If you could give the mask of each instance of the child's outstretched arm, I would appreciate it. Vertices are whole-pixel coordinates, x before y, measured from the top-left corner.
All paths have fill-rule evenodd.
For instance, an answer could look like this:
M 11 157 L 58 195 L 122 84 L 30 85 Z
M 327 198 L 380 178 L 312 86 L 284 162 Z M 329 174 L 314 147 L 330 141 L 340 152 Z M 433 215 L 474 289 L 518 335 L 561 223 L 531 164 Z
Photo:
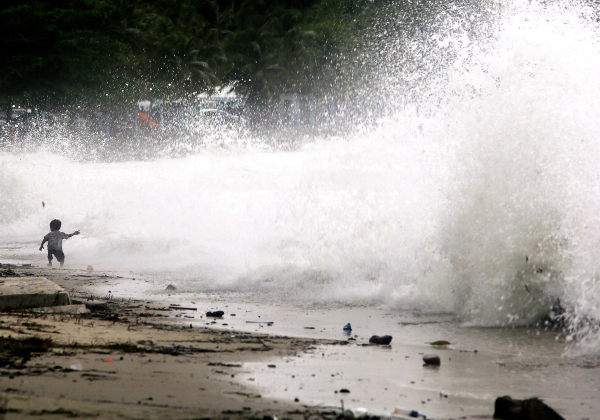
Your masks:
M 44 248 L 44 244 L 48 241 L 46 240 L 48 239 L 44 238 L 40 246 L 39 250 L 42 251 Z
M 70 234 L 68 234 L 68 236 L 69 238 L 73 236 L 81 234 L 80 233 L 80 231 L 78 230 Z

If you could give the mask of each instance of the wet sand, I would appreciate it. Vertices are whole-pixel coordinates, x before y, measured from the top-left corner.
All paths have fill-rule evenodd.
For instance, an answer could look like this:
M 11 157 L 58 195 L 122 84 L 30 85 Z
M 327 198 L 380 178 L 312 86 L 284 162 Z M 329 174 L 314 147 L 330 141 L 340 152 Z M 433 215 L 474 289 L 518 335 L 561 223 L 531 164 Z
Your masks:
M 251 377 L 241 381 L 235 377 L 246 372 L 245 363 L 261 364 L 267 369 L 277 369 L 277 362 L 310 350 L 318 342 L 308 339 L 216 330 L 209 327 L 193 327 L 164 322 L 167 318 L 158 316 L 171 312 L 149 302 L 130 299 L 95 299 L 108 303 L 108 310 L 81 314 L 67 314 L 24 311 L 0 314 L 0 332 L 5 351 L 8 344 L 33 337 L 49 340 L 46 351 L 34 352 L 23 361 L 23 351 L 14 353 L 4 351 L 0 373 L 0 419 L 26 419 L 47 416 L 53 418 L 173 419 L 196 418 L 262 418 L 266 415 L 289 418 L 303 418 L 313 412 L 321 418 L 334 418 L 339 412 L 325 408 L 313 409 L 298 402 L 265 398 L 257 390 Z M 90 296 L 89 291 L 78 291 L 74 285 L 84 273 L 76 270 L 14 269 L 27 282 L 27 274 L 43 275 L 70 289 L 73 298 L 87 300 Z M 319 340 L 318 345 L 339 345 L 337 341 Z
M 383 333 L 394 325 L 406 335 L 394 338 L 391 346 L 368 346 L 368 332 L 363 328 L 349 334 L 326 332 L 332 323 L 337 327 L 348 314 L 338 316 L 335 311 L 323 312 L 329 319 L 320 319 L 313 312 L 281 313 L 263 305 L 240 304 L 222 299 L 198 302 L 140 276 L 82 270 L 37 268 L 13 268 L 26 282 L 27 274 L 44 276 L 67 289 L 77 302 L 106 302 L 108 310 L 85 314 L 5 313 L 0 315 L 0 335 L 5 338 L 41 337 L 53 340 L 47 352 L 36 353 L 23 365 L 18 357 L 0 369 L 0 403 L 7 419 L 36 418 L 46 415 L 56 418 L 131 418 L 135 419 L 242 418 L 337 418 L 343 411 L 365 408 L 371 416 L 391 417 L 396 407 L 418 410 L 429 418 L 445 419 L 492 418 L 494 398 L 508 394 L 519 398 L 530 397 L 551 389 L 546 376 L 540 375 L 547 356 L 538 351 L 530 360 L 494 353 L 494 338 L 500 333 L 490 334 L 489 347 L 478 350 L 461 340 L 459 329 L 452 332 L 456 347 L 433 347 L 424 343 L 449 331 L 449 324 L 425 330 L 382 312 L 379 321 Z M 582 419 L 597 409 L 597 392 L 587 384 L 594 380 L 580 376 L 582 388 L 574 393 L 580 398 L 564 406 L 576 414 L 565 418 Z M 422 358 L 424 353 L 438 353 L 442 360 L 442 368 L 423 367 Z M 370 317 L 374 310 L 355 308 L 352 323 L 360 327 L 360 319 Z M 205 311 L 226 310 L 223 318 L 206 318 Z M 552 345 L 554 334 L 535 342 Z M 565 401 L 549 398 L 550 405 L 560 404 Z M 530 343 L 529 337 L 518 338 L 515 342 Z M 585 374 L 594 376 L 594 369 L 586 369 Z

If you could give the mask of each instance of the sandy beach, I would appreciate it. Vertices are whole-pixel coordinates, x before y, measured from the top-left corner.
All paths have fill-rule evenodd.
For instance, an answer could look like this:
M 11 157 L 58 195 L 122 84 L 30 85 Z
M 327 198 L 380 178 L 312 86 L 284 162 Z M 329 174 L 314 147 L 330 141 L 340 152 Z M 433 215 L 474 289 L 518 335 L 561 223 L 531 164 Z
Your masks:
M 55 307 L 56 313 L 37 311 L 3 313 L 0 317 L 0 325 L 3 348 L 0 387 L 1 417 L 5 419 L 54 418 L 174 419 L 209 418 L 261 418 L 268 416 L 291 418 L 304 418 L 313 414 L 325 418 L 336 417 L 341 410 L 306 407 L 301 401 L 264 399 L 253 385 L 252 377 L 242 381 L 234 379 L 244 370 L 245 363 L 263 364 L 266 369 L 276 369 L 281 359 L 312 350 L 316 344 L 336 346 L 347 343 L 328 340 L 316 340 L 242 332 L 219 331 L 209 327 L 193 327 L 164 322 L 168 318 L 159 316 L 176 310 L 166 310 L 146 301 L 95 298 L 97 302 L 108 302 L 108 310 L 83 313 L 60 313 L 60 307 Z M 76 270 L 14 269 L 14 273 L 26 281 L 29 274 L 43 275 L 69 288 L 76 303 L 91 297 L 89 291 L 77 290 L 73 283 L 84 273 Z M 39 339 L 38 345 L 28 349 L 27 344 L 33 338 Z
M 492 419 L 495 398 L 506 394 L 519 398 L 540 396 L 570 419 L 590 419 L 598 407 L 594 370 L 553 361 L 561 345 L 552 331 L 491 329 L 488 333 L 421 319 L 411 321 L 394 314 L 366 308 L 292 311 L 247 303 L 235 303 L 226 299 L 198 301 L 137 275 L 86 270 L 7 266 L 0 267 L 4 276 L 44 276 L 68 290 L 74 303 L 65 314 L 59 306 L 51 310 L 20 311 L 0 314 L 0 334 L 3 345 L 0 373 L 0 398 L 3 419 L 58 418 L 173 419 L 219 418 L 244 419 L 260 418 L 327 419 L 364 414 L 378 418 L 405 419 L 410 409 L 431 419 Z M 379 325 L 378 331 L 393 331 L 395 339 L 390 346 L 370 346 L 368 325 Z M 433 352 L 441 357 L 442 367 L 423 366 L 423 355 Z M 356 329 L 351 333 L 335 332 L 343 319 L 351 320 Z M 451 346 L 428 345 L 437 337 L 453 337 Z M 208 318 L 206 311 L 225 310 L 223 317 Z M 565 391 L 558 377 L 576 384 Z M 500 350 L 500 343 L 509 341 L 512 351 Z M 570 381 L 564 374 L 577 374 L 577 382 Z M 546 348 L 534 352 L 531 346 Z

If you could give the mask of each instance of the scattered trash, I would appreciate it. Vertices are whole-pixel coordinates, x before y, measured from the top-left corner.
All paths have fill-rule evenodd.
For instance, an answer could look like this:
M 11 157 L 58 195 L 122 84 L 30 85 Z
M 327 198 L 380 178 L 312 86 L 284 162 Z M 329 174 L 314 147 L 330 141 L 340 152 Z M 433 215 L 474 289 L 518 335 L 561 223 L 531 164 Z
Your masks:
M 314 327 L 304 327 L 304 329 L 308 329 L 313 330 L 316 328 Z
M 103 359 L 103 362 L 113 362 L 113 360 L 111 359 Z
M 274 364 L 270 364 L 266 367 L 272 368 L 276 368 L 276 365 Z
M 415 410 L 410 410 L 396 407 L 393 413 L 393 418 L 396 419 L 414 419 L 414 418 L 426 420 L 426 416 L 419 414 L 419 412 Z
M 352 329 L 351 324 L 349 323 L 347 323 L 343 328 L 344 331 L 351 331 Z
M 206 312 L 206 316 L 209 317 L 223 317 L 224 313 L 224 311 L 216 311 L 212 312 L 208 311 L 210 312 Z
M 94 271 L 94 269 L 92 265 L 88 265 L 87 267 L 87 271 Z
M 190 310 L 197 311 L 197 308 L 189 307 L 184 307 L 177 305 L 173 305 L 173 304 L 169 306 L 169 309 L 178 310 Z
M 165 290 L 168 291 L 173 291 L 177 290 L 176 286 L 175 286 L 171 284 L 170 284 L 168 285 L 167 285 Z
M 210 362 L 206 365 L 210 366 L 214 366 L 231 367 L 241 368 L 242 366 L 242 364 L 231 363 L 215 362 Z
M 351 392 L 347 389 L 343 388 L 342 390 L 341 388 L 339 392 L 342 393 L 349 393 Z
M 446 346 L 451 344 L 450 342 L 443 340 L 438 340 L 440 341 L 436 341 L 429 343 L 429 344 L 433 346 Z
M 101 311 L 105 311 L 108 310 L 108 306 L 107 302 L 95 301 L 85 301 L 84 304 L 86 308 L 93 312 Z
M 243 396 L 247 398 L 255 399 L 262 398 L 261 394 L 248 393 L 242 392 L 225 392 L 226 394 L 239 395 Z
M 366 416 L 368 414 L 368 410 L 366 408 L 360 407 L 353 410 L 352 409 L 352 413 L 355 418 L 358 418 Z
M 434 354 L 430 354 L 428 355 L 424 355 L 423 358 L 425 365 L 438 366 L 440 366 L 441 362 L 439 356 Z
M 78 361 L 74 361 L 69 367 L 71 369 L 75 371 L 79 371 L 83 370 L 83 368 L 82 364 Z
M 373 335 L 369 340 L 369 343 L 373 344 L 382 345 L 386 345 L 390 344 L 392 340 L 392 336 L 388 335 L 380 336 Z
M 250 323 L 263 324 L 267 324 L 267 326 L 271 326 L 274 322 L 270 321 L 246 321 L 246 323 Z

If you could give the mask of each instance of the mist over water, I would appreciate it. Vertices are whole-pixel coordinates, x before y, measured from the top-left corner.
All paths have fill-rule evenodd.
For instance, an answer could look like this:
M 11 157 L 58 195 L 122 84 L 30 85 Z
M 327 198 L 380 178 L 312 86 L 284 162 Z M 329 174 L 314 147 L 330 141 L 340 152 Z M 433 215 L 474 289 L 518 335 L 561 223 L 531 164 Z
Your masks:
M 62 219 L 64 232 L 81 229 L 82 235 L 64 244 L 68 265 L 152 273 L 176 282 L 182 291 L 249 293 L 261 299 L 307 302 L 384 303 L 392 307 L 430 312 L 454 312 L 470 325 L 523 325 L 538 321 L 558 299 L 566 310 L 578 351 L 597 353 L 600 347 L 596 324 L 600 316 L 600 190 L 599 142 L 600 44 L 591 9 L 577 4 L 560 5 L 520 2 L 492 3 L 483 11 L 457 5 L 435 19 L 435 30 L 380 45 L 378 72 L 373 76 L 387 100 L 385 119 L 334 138 L 316 138 L 289 152 L 266 147 L 256 140 L 229 139 L 226 147 L 194 149 L 187 157 L 103 163 L 82 161 L 44 146 L 24 153 L 0 151 L 0 245 L 32 243 L 33 255 L 52 218 Z

